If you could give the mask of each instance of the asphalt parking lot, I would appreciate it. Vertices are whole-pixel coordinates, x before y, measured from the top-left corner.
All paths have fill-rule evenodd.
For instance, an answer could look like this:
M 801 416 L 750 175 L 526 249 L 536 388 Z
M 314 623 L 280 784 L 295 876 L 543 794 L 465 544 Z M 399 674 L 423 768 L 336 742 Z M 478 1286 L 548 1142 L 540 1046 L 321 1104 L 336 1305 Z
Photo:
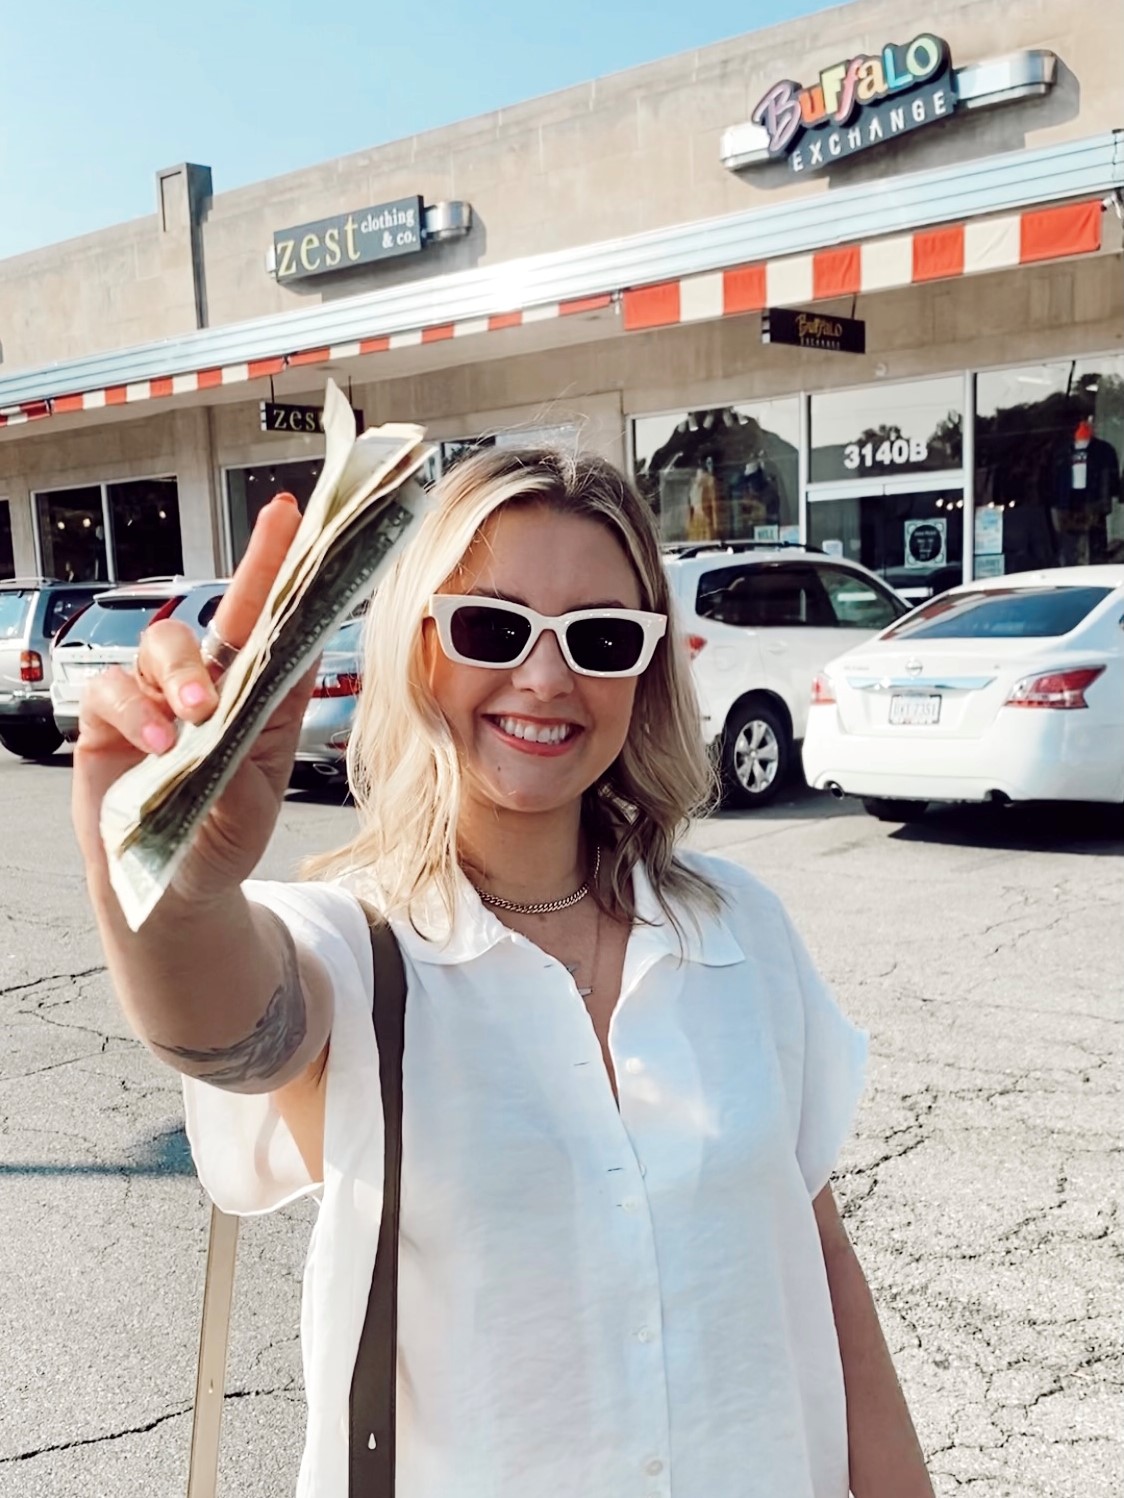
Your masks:
M 1100 808 L 946 811 L 904 830 L 875 823 L 854 806 L 796 789 L 762 814 L 721 813 L 695 829 L 692 839 L 753 869 L 783 895 L 848 1012 L 871 1033 L 871 1076 L 854 1135 L 840 1162 L 836 1187 L 873 1287 L 940 1493 L 978 1498 L 1115 1498 L 1124 1488 L 1120 1411 L 1124 1380 L 1120 1109 L 1124 952 L 1124 818 Z M 101 964 L 68 824 L 69 756 L 30 766 L 0 754 L 0 1252 L 7 1273 L 0 1328 L 6 1366 L 0 1384 L 0 1498 L 81 1498 L 184 1493 L 207 1216 L 181 1134 L 178 1086 L 124 1031 Z M 301 1266 L 313 1209 L 304 1207 L 244 1225 L 238 1276 L 220 1494 L 236 1498 L 292 1492 L 303 1434 L 298 1327 Z M 262 869 L 288 878 L 299 855 L 343 841 L 352 815 L 337 794 L 326 790 L 291 793 Z

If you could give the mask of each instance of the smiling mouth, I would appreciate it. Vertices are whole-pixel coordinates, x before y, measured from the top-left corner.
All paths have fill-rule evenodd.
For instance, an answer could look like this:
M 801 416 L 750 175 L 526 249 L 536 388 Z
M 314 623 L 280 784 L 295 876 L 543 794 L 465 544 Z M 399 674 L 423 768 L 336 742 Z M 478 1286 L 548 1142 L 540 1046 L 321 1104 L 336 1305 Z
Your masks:
M 549 723 L 537 723 L 524 719 L 505 716 L 494 716 L 489 719 L 506 735 L 526 742 L 552 746 L 557 746 L 567 741 L 581 731 L 577 725 L 563 722 Z

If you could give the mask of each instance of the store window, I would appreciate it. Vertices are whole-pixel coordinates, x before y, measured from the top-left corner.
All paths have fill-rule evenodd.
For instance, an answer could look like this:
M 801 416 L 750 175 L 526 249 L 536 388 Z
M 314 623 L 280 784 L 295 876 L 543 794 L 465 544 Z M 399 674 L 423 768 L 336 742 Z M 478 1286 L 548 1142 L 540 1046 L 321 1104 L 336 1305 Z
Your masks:
M 752 540 L 774 542 L 799 541 L 798 459 L 799 405 L 795 398 L 638 418 L 633 423 L 634 477 L 656 512 L 664 541 Z
M 107 556 L 102 489 L 101 484 L 35 494 L 43 575 L 66 581 L 95 581 L 106 582 L 111 580 Z
M 977 578 L 1046 567 L 1124 560 L 1124 514 L 1121 473 L 1124 450 L 1124 356 L 1109 356 L 982 373 L 977 378 L 975 571 Z
M 0 497 L 0 580 L 10 579 L 15 576 L 14 555 L 9 500 Z
M 885 478 L 958 469 L 962 465 L 963 381 L 960 375 L 938 379 L 858 388 L 812 395 L 810 477 L 812 482 Z
M 146 577 L 181 574 L 183 566 L 177 482 L 174 478 L 155 478 L 94 485 L 38 493 L 34 496 L 44 574 L 68 581 L 132 581 Z M 109 537 L 105 527 L 109 516 Z
M 232 565 L 236 566 L 244 554 L 252 528 L 259 512 L 277 493 L 288 492 L 295 496 L 302 514 L 311 496 L 323 464 L 322 457 L 288 462 L 280 462 L 227 469 L 226 477 L 227 499 L 229 509 L 232 552 Z
M 147 577 L 172 576 L 183 573 L 183 559 L 177 483 L 175 479 L 162 478 L 133 481 L 106 485 L 116 577 L 118 581 L 133 581 Z

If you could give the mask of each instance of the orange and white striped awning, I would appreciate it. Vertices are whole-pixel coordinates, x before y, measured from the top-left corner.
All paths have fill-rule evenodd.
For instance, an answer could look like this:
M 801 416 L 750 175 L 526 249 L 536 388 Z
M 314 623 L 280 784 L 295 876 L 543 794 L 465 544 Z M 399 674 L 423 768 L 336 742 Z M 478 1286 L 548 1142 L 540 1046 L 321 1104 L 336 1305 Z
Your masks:
M 626 331 L 636 331 L 759 311 L 770 306 L 798 305 L 826 299 L 861 295 L 1095 252 L 1101 248 L 1102 210 L 1100 199 L 945 226 L 690 276 L 623 291 L 623 318 Z
M 1093 253 L 1102 245 L 1102 202 L 1099 198 L 989 218 L 984 218 L 744 264 L 645 285 L 606 286 L 602 292 L 561 301 L 530 303 L 524 307 L 456 321 L 448 321 L 326 345 L 294 348 L 287 353 L 28 400 L 0 409 L 0 427 L 30 422 L 56 414 L 94 411 L 266 379 L 290 370 L 493 333 L 538 322 L 620 308 L 625 332 L 643 331 L 761 311 L 768 306 L 796 305 L 899 288 Z

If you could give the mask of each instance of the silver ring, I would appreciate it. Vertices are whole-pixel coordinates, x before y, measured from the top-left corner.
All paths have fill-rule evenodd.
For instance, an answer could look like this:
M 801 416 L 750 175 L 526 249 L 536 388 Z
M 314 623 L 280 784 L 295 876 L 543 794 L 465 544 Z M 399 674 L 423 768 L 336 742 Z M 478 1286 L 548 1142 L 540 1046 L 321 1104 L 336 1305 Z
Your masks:
M 200 652 L 214 680 L 220 679 L 226 672 L 240 653 L 239 647 L 235 647 L 222 637 L 212 625 L 208 625 L 200 645 Z

